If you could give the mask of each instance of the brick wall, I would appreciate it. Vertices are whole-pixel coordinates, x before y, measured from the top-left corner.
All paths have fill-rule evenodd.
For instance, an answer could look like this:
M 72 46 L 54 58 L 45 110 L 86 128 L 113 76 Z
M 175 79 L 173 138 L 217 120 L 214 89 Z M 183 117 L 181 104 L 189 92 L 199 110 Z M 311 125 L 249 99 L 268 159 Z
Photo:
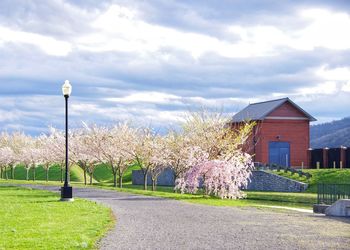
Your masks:
M 309 147 L 309 120 L 271 120 L 265 119 L 261 124 L 258 137 L 258 142 L 256 146 L 256 154 L 255 161 L 265 163 L 269 163 L 269 142 L 277 141 L 290 143 L 290 160 L 291 166 L 301 166 L 302 161 L 306 167 L 308 161 L 307 150 Z
M 290 117 L 298 117 L 302 118 L 306 116 L 300 111 L 301 110 L 296 109 L 293 105 L 288 102 L 285 103 L 273 111 L 267 116 L 273 116 Z

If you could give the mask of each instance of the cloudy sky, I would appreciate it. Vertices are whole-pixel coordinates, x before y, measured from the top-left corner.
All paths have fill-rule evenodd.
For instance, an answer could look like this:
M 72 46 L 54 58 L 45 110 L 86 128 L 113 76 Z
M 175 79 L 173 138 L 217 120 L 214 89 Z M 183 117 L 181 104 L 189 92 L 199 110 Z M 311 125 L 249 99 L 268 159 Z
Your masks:
M 44 133 L 49 125 L 64 128 L 64 99 L 60 91 L 64 80 L 69 79 L 74 87 L 70 102 L 71 126 L 79 126 L 80 121 L 110 124 L 126 119 L 161 127 L 171 126 L 182 119 L 184 112 L 203 106 L 216 109 L 222 109 L 230 116 L 250 103 L 288 96 L 322 122 L 350 116 L 350 1 L 290 1 L 268 0 L 242 1 L 230 0 L 212 1 L 160 0 L 146 1 L 52 0 L 48 1 L 0 0 L 0 130 L 21 130 L 33 134 Z

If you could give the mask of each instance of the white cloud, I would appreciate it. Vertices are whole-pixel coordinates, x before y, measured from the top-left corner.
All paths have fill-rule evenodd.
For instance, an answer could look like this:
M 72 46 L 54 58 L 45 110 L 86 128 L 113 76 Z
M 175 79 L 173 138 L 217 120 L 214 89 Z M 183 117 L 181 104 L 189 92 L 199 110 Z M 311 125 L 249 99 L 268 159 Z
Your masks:
M 339 90 L 339 89 L 336 82 L 334 82 L 328 81 L 330 82 L 326 82 L 318 84 L 316 86 L 301 88 L 297 90 L 298 93 L 302 95 L 331 95 L 336 94 Z
M 319 9 L 305 9 L 294 17 L 305 22 L 305 27 L 296 29 L 279 28 L 275 26 L 262 24 L 247 26 L 234 24 L 219 28 L 225 30 L 228 40 L 207 34 L 184 31 L 154 23 L 149 23 L 142 19 L 143 15 L 134 9 L 113 4 L 100 15 L 93 13 L 89 32 L 81 32 L 70 38 L 70 42 L 55 39 L 46 35 L 20 31 L 14 31 L 0 25 L 0 43 L 9 42 L 27 43 L 37 46 L 49 55 L 66 56 L 74 49 L 86 50 L 93 52 L 117 51 L 122 52 L 135 52 L 139 55 L 144 56 L 158 51 L 165 48 L 169 48 L 188 52 L 195 60 L 206 53 L 212 52 L 224 57 L 235 58 L 274 56 L 281 54 L 281 47 L 290 48 L 298 50 L 312 50 L 319 47 L 337 50 L 350 49 L 350 34 L 347 30 L 350 25 L 350 18 L 349 14 Z M 163 57 L 168 61 L 171 56 L 168 51 Z M 240 39 L 230 39 L 236 37 Z
M 228 41 L 222 40 L 212 36 L 178 30 L 156 24 L 151 24 L 144 21 L 138 17 L 137 12 L 117 5 L 113 5 L 104 13 L 99 16 L 96 20 L 92 21 L 91 26 L 96 29 L 95 32 L 79 38 L 76 41 L 78 48 L 95 52 L 110 51 L 137 52 L 142 54 L 156 51 L 162 48 L 172 48 L 185 51 L 191 54 L 196 59 L 205 53 L 213 52 L 225 57 L 245 57 L 265 55 L 267 43 L 274 37 L 272 36 L 266 41 L 266 33 L 282 33 L 279 31 L 269 27 L 263 27 L 256 29 L 251 39 L 259 39 L 253 44 L 248 40 L 244 40 L 236 44 Z M 281 38 L 284 35 L 280 34 Z
M 280 29 L 276 27 L 264 25 L 248 26 L 240 26 L 234 25 L 229 27 L 228 31 L 239 36 L 241 40 L 230 48 L 236 47 L 235 46 L 240 48 L 242 54 L 255 56 L 280 54 L 280 47 L 287 47 L 299 50 L 313 50 L 318 47 L 321 47 L 336 50 L 350 49 L 350 33 L 347 32 L 350 26 L 350 16 L 345 13 L 332 12 L 327 10 L 317 9 L 307 9 L 300 12 L 295 18 L 305 21 L 306 23 L 304 28 L 294 30 Z
M 72 51 L 72 47 L 70 43 L 63 41 L 57 40 L 51 37 L 33 33 L 20 31 L 16 30 L 12 30 L 4 26 L 0 26 L 0 44 L 11 43 L 22 43 L 34 45 L 42 50 L 49 55 L 58 56 L 66 56 Z
M 346 82 L 342 87 L 342 91 L 349 92 L 350 94 L 350 80 Z
M 321 9 L 306 9 L 308 10 L 303 10 L 300 14 L 301 17 L 311 22 L 309 25 L 300 31 L 295 32 L 294 34 L 297 38 L 293 41 L 295 45 L 295 48 L 310 50 L 314 49 L 316 47 L 322 47 L 335 50 L 342 50 L 350 48 L 350 33 L 348 32 L 350 25 L 350 16 L 345 12 L 341 13 L 337 12 L 332 12 L 327 10 Z
M 316 70 L 316 75 L 322 78 L 327 80 L 340 81 L 346 81 L 350 80 L 350 68 L 348 67 L 341 67 L 330 69 L 329 70 L 328 65 L 324 65 Z
M 174 104 L 175 101 L 178 104 L 181 97 L 171 94 L 164 93 L 160 92 L 140 92 L 136 93 L 133 93 L 128 95 L 124 97 L 112 98 L 107 98 L 104 100 L 109 101 L 121 103 L 144 103 L 165 104 Z

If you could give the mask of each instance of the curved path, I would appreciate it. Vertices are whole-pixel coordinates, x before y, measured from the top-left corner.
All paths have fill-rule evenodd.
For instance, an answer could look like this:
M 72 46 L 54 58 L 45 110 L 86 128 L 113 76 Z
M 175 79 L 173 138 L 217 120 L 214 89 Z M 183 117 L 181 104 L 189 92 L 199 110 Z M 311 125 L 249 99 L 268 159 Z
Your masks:
M 229 207 L 218 207 L 199 205 L 153 197 L 142 196 L 106 190 L 89 188 L 74 188 L 74 195 L 80 197 L 103 203 L 111 207 L 117 220 L 116 226 L 100 243 L 100 249 L 350 249 L 350 219 L 331 218 L 304 213 L 289 211 L 276 211 L 269 209 L 265 209 Z M 32 186 L 32 187 L 54 191 L 58 191 L 58 187 L 42 186 Z

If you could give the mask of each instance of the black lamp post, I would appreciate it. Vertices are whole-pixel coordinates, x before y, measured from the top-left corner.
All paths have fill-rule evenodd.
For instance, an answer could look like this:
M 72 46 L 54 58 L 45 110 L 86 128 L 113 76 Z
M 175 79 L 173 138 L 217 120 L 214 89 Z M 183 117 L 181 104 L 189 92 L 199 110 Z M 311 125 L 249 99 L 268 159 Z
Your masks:
M 66 156 L 65 162 L 66 166 L 65 171 L 65 178 L 64 185 L 61 189 L 61 201 L 73 201 L 72 188 L 69 184 L 69 170 L 68 149 L 68 99 L 72 91 L 72 87 L 69 82 L 70 81 L 66 80 L 62 87 L 62 91 L 65 98 L 65 133 L 66 147 L 66 151 L 65 158 Z

